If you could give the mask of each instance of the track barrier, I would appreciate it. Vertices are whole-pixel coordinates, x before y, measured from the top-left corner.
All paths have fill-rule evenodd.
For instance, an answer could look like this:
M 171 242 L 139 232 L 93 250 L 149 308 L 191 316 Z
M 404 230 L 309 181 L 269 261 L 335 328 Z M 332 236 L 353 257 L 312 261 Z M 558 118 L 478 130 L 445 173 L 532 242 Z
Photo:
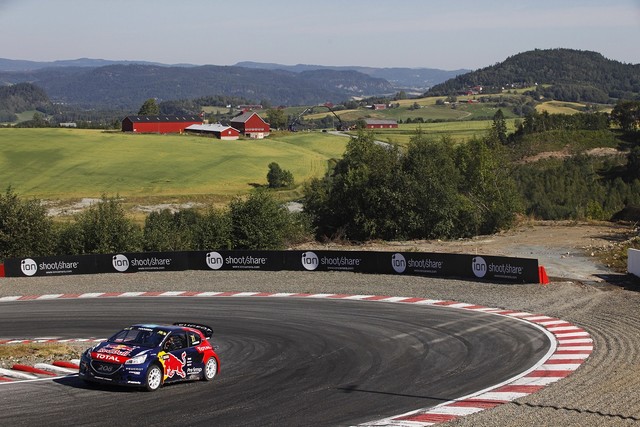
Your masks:
M 49 257 L 19 258 L 5 260 L 4 268 L 6 277 L 27 277 L 108 273 L 132 273 L 136 272 L 200 270 L 211 271 L 223 270 L 246 271 L 301 271 L 314 272 L 339 271 L 372 274 L 410 275 L 458 278 L 483 281 L 502 281 L 518 283 L 540 283 L 540 272 L 537 259 L 481 255 L 414 252 L 378 252 L 366 251 L 293 250 L 289 251 L 207 251 L 128 253 Z
M 630 248 L 628 251 L 628 256 L 627 269 L 628 273 L 632 274 L 640 278 L 640 250 Z

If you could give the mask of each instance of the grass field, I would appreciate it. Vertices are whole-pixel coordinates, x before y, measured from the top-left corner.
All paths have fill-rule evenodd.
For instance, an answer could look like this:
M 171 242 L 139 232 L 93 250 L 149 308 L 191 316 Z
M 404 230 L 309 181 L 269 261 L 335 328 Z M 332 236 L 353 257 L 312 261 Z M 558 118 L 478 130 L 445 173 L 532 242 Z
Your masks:
M 400 124 L 398 129 L 377 129 L 373 131 L 375 138 L 381 141 L 402 145 L 406 145 L 415 134 L 417 129 L 421 129 L 424 135 L 433 139 L 439 139 L 443 136 L 449 136 L 454 142 L 461 143 L 467 141 L 475 136 L 481 137 L 490 129 L 493 122 L 492 120 L 476 120 L 472 121 L 463 121 L 432 123 L 410 124 Z M 508 132 L 513 132 L 515 128 L 515 119 L 506 119 Z
M 580 112 L 585 106 L 584 104 L 578 103 L 559 101 L 549 101 L 540 104 L 536 106 L 536 111 L 541 112 L 545 111 L 551 114 L 574 114 Z
M 263 140 L 222 141 L 206 137 L 183 135 L 140 135 L 77 129 L 22 129 L 0 128 L 0 183 L 3 192 L 10 185 L 19 196 L 43 199 L 68 199 L 119 195 L 124 197 L 160 199 L 201 196 L 223 200 L 248 191 L 258 185 L 265 185 L 269 162 L 275 161 L 283 168 L 291 171 L 297 184 L 323 175 L 327 168 L 327 160 L 342 157 L 348 138 L 320 133 L 299 133 L 273 137 Z

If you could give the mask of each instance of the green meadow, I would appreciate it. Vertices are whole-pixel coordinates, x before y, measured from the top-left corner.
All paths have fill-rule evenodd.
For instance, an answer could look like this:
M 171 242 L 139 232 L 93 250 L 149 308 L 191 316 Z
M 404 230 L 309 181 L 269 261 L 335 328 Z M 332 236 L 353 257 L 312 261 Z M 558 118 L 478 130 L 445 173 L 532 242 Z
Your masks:
M 450 138 L 456 143 L 463 143 L 475 137 L 481 137 L 487 133 L 493 124 L 493 120 L 468 120 L 463 121 L 428 123 L 400 124 L 397 129 L 377 129 L 373 130 L 374 135 L 377 140 L 406 146 L 419 129 L 429 138 L 438 140 L 445 135 Z M 515 119 L 506 119 L 508 132 L 513 132 L 515 129 Z
M 85 197 L 116 196 L 138 199 L 169 200 L 173 198 L 199 198 L 214 200 L 227 200 L 235 195 L 245 193 L 257 186 L 265 185 L 269 162 L 276 162 L 284 169 L 291 171 L 297 184 L 324 174 L 327 169 L 329 159 L 342 157 L 348 138 L 322 133 L 303 133 L 275 135 L 263 140 L 220 141 L 214 138 L 188 135 L 140 135 L 111 131 L 71 129 L 34 129 L 0 128 L 0 184 L 3 192 L 9 185 L 20 197 L 33 197 L 45 200 L 65 200 Z

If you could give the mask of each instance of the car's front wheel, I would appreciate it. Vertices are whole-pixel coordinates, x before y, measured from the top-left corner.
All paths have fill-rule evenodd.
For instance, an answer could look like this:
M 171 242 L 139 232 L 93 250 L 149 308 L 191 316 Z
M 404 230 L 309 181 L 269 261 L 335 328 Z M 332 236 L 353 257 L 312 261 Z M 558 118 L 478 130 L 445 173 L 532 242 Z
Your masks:
M 205 365 L 203 379 L 207 381 L 209 381 L 213 380 L 213 379 L 217 373 L 217 361 L 214 357 L 210 357 L 207 361 Z
M 154 365 L 150 366 L 147 372 L 146 378 L 145 387 L 147 391 L 154 391 L 158 389 L 162 384 L 162 380 L 163 374 L 162 370 L 159 366 L 154 364 Z

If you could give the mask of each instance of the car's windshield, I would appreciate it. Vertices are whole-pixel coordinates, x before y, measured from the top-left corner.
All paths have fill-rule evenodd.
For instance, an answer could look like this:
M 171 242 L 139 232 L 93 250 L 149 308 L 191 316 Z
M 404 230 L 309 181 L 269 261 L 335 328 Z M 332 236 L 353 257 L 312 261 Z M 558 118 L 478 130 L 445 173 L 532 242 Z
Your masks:
M 109 342 L 134 346 L 151 347 L 155 347 L 159 346 L 161 342 L 166 335 L 166 331 L 143 328 L 127 328 L 117 333 L 107 340 Z

